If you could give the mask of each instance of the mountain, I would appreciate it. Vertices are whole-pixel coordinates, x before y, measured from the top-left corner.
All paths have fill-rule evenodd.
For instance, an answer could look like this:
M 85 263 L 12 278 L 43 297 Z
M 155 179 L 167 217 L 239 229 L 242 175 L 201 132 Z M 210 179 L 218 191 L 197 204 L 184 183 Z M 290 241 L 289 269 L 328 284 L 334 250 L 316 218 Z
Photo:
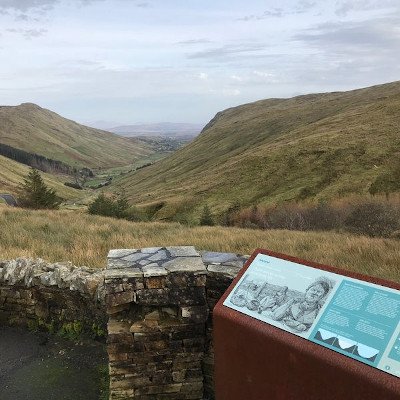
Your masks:
M 125 136 L 133 137 L 134 136 L 155 136 L 179 138 L 192 138 L 198 135 L 202 129 L 204 125 L 202 124 L 179 123 L 175 123 L 163 122 L 165 123 L 143 124 L 136 124 L 132 125 L 120 126 L 109 129 L 109 131 Z
M 386 191 L 400 190 L 400 82 L 386 84 L 352 91 L 304 95 L 288 99 L 269 99 L 228 109 L 219 113 L 206 125 L 201 133 L 195 140 L 172 155 L 150 166 L 125 176 L 116 183 L 117 187 L 124 190 L 135 204 L 152 207 L 156 218 L 172 218 L 179 214 L 199 215 L 204 204 L 208 204 L 216 214 L 238 201 L 242 205 L 281 203 L 287 201 L 326 200 L 354 194 L 368 194 L 371 186 Z
M 29 167 L 4 157 L 0 155 L 0 193 L 6 193 L 17 194 L 18 187 L 29 172 Z M 46 185 L 56 190 L 58 195 L 65 199 L 73 199 L 82 197 L 82 191 L 67 187 L 62 183 L 66 180 L 60 177 L 49 174 L 41 173 L 42 176 Z
M 87 127 L 70 120 L 66 119 L 51 111 L 30 103 L 25 103 L 18 106 L 0 106 L 0 143 L 19 149 L 47 157 L 53 160 L 61 161 L 72 166 L 95 168 L 103 168 L 127 165 L 139 158 L 153 153 L 143 142 L 129 140 L 112 133 Z

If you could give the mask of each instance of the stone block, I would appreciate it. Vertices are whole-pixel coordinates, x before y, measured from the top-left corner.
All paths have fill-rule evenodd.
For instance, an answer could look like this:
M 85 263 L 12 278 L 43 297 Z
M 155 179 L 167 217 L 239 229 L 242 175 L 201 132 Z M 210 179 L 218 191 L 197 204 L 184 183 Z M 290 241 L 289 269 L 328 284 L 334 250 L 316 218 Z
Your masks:
M 168 273 L 168 271 L 163 267 L 155 263 L 150 263 L 152 264 L 147 265 L 142 268 L 143 274 L 145 278 L 152 277 L 162 276 L 166 276 Z
M 169 300 L 170 304 L 183 305 L 206 305 L 206 295 L 204 287 L 192 287 L 182 288 L 176 287 L 178 288 L 170 288 L 169 293 Z
M 127 292 L 116 293 L 107 295 L 106 298 L 106 303 L 108 307 L 113 307 L 118 306 L 124 304 L 130 303 L 135 301 L 135 292 L 133 291 L 125 291 Z
M 139 250 L 135 249 L 112 249 L 114 250 L 110 250 L 107 256 L 108 259 L 116 259 L 128 256 L 135 253 Z
M 159 385 L 153 386 L 149 386 L 136 389 L 134 393 L 136 397 L 138 395 L 149 394 L 154 394 L 175 393 L 179 393 L 182 387 L 182 383 L 174 383 L 176 384 Z
M 209 274 L 215 274 L 220 275 L 229 279 L 233 280 L 237 275 L 239 273 L 242 266 L 238 267 L 222 265 L 207 265 L 207 270 Z
M 231 261 L 236 261 L 238 260 L 238 256 L 234 253 L 209 252 L 202 252 L 201 256 L 204 263 L 209 264 L 215 263 L 220 264 Z
M 143 278 L 143 274 L 141 270 L 136 268 L 124 268 L 122 269 L 108 269 L 104 271 L 104 275 L 106 284 L 111 283 L 119 283 L 118 280 L 126 279 L 129 280 L 139 278 Z
M 153 277 L 145 278 L 145 287 L 149 289 L 160 289 L 165 288 L 167 284 L 166 281 L 166 277 L 164 276 L 155 276 Z
M 110 283 L 106 285 L 106 294 L 112 294 L 122 292 L 124 291 L 124 288 L 122 283 L 118 283 L 112 284 L 114 283 Z
M 206 268 L 202 261 L 200 257 L 178 257 L 166 262 L 162 265 L 167 271 L 172 273 L 175 272 L 199 273 L 203 272 L 204 273 L 206 272 Z
M 200 255 L 197 251 L 194 246 L 169 246 L 171 247 L 166 247 L 166 250 L 170 253 L 171 257 L 200 257 Z
M 158 251 L 162 249 L 162 247 L 150 247 L 146 248 L 142 248 L 141 251 L 142 253 L 149 254 L 154 254 L 158 252 Z
M 123 257 L 121 260 L 125 261 L 130 263 L 131 266 L 134 266 L 138 261 L 148 257 L 148 254 L 140 253 L 141 252 L 137 252 Z
M 156 253 L 152 255 L 147 259 L 154 262 L 156 261 L 160 261 L 168 259 L 168 256 L 166 251 L 165 250 L 161 250 Z
M 161 306 L 169 303 L 169 289 L 143 289 L 136 291 L 136 303 L 143 305 L 157 305 Z
M 129 331 L 135 334 L 138 333 L 153 333 L 153 332 L 158 330 L 159 328 L 159 324 L 157 320 L 145 320 L 141 321 L 138 321 L 130 325 Z
M 180 316 L 185 320 L 197 323 L 204 323 L 207 321 L 209 313 L 208 308 L 207 306 L 189 306 L 185 307 L 180 307 Z
M 171 287 L 175 287 L 177 286 L 181 287 L 194 286 L 205 286 L 207 277 L 206 274 L 202 273 L 174 272 L 175 273 L 169 273 L 167 277 L 167 286 Z

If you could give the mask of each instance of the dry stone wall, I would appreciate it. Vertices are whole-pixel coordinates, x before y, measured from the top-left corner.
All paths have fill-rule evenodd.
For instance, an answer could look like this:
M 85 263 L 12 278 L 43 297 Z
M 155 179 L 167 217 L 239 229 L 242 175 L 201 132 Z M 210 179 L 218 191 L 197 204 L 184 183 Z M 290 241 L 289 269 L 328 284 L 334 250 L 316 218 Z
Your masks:
M 0 323 L 22 325 L 32 327 L 41 325 L 55 331 L 73 322 L 79 322 L 83 328 L 90 329 L 94 324 L 99 327 L 105 326 L 106 320 L 106 315 L 104 307 L 104 272 L 83 267 L 78 268 L 68 263 L 47 263 L 42 260 L 18 259 L 17 260 L 5 261 L 0 262 Z
M 232 253 L 199 252 L 192 246 L 140 248 L 109 251 L 107 269 L 99 271 L 83 267 L 79 268 L 67 263 L 50 264 L 40 260 L 20 259 L 0 262 L 0 322 L 27 325 L 38 323 L 52 325 L 56 330 L 66 323 L 78 321 L 87 327 L 107 325 L 107 345 L 110 369 L 110 399 L 166 400 L 171 399 L 214 399 L 212 327 L 212 309 L 247 259 Z

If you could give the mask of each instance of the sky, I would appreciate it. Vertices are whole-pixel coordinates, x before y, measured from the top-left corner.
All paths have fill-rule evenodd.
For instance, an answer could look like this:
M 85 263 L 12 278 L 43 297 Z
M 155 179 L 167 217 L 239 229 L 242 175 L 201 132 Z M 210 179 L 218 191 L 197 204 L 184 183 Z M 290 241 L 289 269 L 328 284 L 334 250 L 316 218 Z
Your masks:
M 205 123 L 219 111 L 232 106 L 272 97 L 290 97 L 307 93 L 347 90 L 400 80 L 400 0 L 197 0 L 0 0 L 0 105 L 11 105 L 32 102 L 79 122 L 107 121 L 111 124 L 150 123 L 163 121 Z

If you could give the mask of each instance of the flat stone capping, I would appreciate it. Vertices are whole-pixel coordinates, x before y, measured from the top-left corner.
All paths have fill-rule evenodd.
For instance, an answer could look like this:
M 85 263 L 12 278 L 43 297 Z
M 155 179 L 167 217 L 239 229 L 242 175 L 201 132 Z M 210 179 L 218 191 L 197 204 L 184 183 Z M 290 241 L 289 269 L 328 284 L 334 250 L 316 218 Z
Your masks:
M 104 303 L 104 272 L 100 270 L 83 267 L 77 267 L 68 262 L 64 263 L 47 263 L 41 259 L 22 259 L 0 261 L 0 284 L 11 286 L 22 286 L 26 288 L 39 287 L 43 287 L 65 289 L 72 291 L 76 291 L 91 298 L 95 301 L 99 301 L 100 303 Z
M 170 247 L 155 247 L 139 249 L 123 249 L 111 250 L 108 255 L 108 261 L 106 279 L 111 279 L 114 277 L 121 277 L 129 271 L 129 274 L 135 274 L 134 277 L 140 277 L 163 276 L 169 273 L 206 273 L 206 267 L 202 260 L 201 256 L 193 246 L 172 246 Z M 121 270 L 114 275 L 112 270 Z
M 131 278 L 165 276 L 171 273 L 191 273 L 198 274 L 207 273 L 218 274 L 230 278 L 234 278 L 247 260 L 249 256 L 244 256 L 233 253 L 228 253 L 204 251 L 199 252 L 192 246 L 171 246 L 167 247 L 153 247 L 138 249 L 118 249 L 110 250 L 108 257 L 107 271 L 105 273 L 105 279 Z

